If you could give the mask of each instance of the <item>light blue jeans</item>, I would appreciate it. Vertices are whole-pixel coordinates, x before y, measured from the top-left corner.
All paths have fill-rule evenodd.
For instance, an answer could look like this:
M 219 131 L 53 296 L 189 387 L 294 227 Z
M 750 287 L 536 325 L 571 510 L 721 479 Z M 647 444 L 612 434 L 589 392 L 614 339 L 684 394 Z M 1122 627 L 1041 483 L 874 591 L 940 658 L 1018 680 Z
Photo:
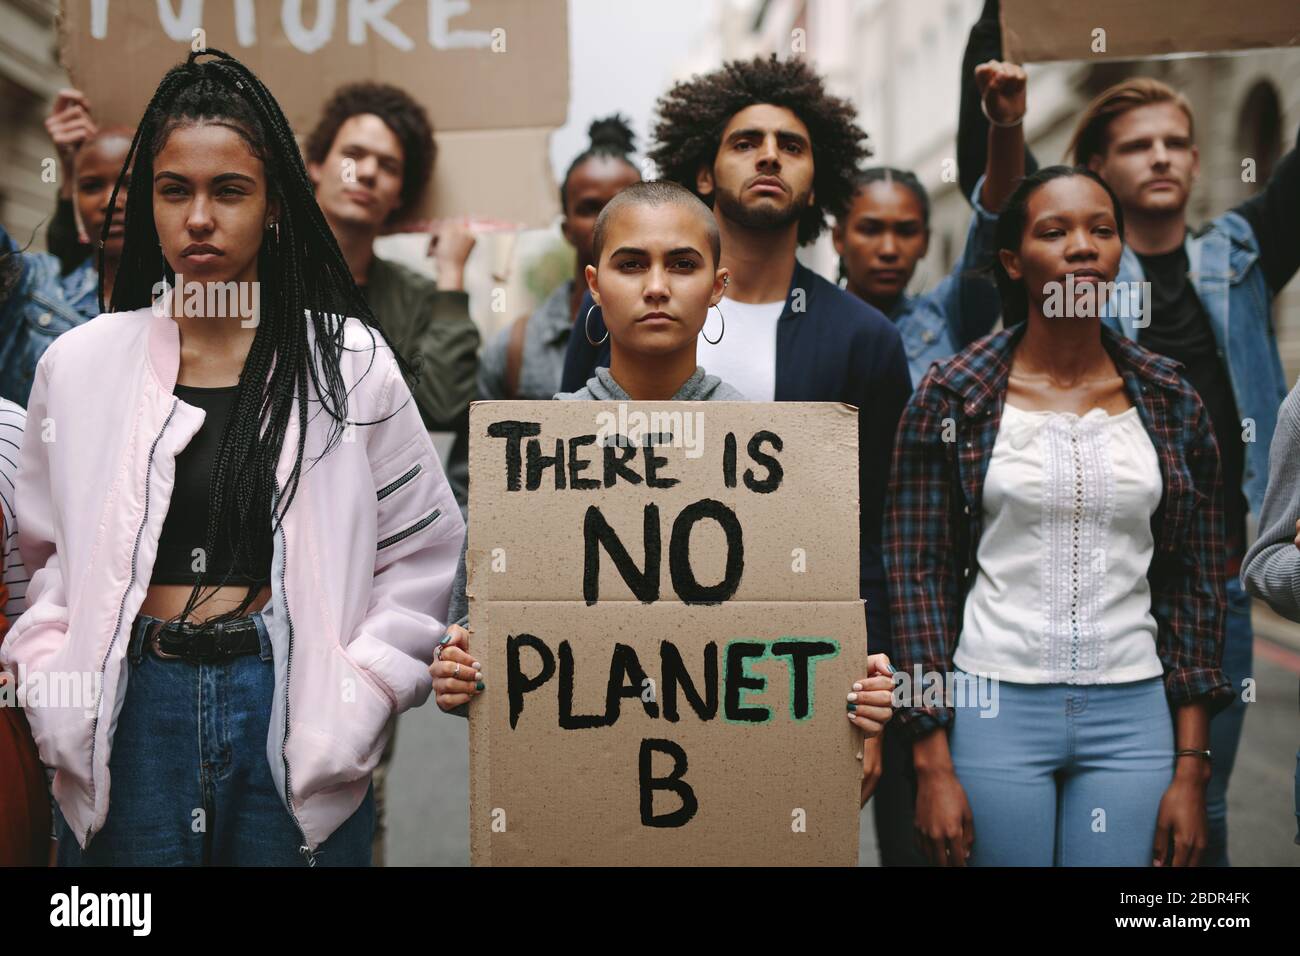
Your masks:
M 984 718 L 976 707 L 958 707 L 949 737 L 954 769 L 971 805 L 976 835 L 969 864 L 983 866 L 1150 866 L 1159 803 L 1173 776 L 1174 729 L 1162 681 L 1154 678 L 1134 683 L 1084 686 L 1055 684 L 1038 685 L 999 683 L 996 716 Z

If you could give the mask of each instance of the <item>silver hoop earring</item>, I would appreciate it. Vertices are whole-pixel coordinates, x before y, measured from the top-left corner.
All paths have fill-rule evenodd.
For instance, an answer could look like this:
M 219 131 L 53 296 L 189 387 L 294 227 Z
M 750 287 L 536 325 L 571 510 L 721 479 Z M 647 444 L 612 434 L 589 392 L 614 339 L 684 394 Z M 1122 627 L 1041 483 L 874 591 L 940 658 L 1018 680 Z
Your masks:
M 716 305 L 712 307 L 716 309 L 722 321 L 722 328 L 718 337 L 716 340 L 709 339 L 702 328 L 700 334 L 709 345 L 716 345 L 720 343 L 725 333 L 725 318 L 719 306 Z
M 604 337 L 598 341 L 593 340 L 590 334 L 589 327 L 589 321 L 592 312 L 600 306 L 594 305 L 589 308 L 584 321 L 584 332 L 589 343 L 594 347 L 598 347 L 606 342 L 609 337 L 609 332 L 607 328 Z

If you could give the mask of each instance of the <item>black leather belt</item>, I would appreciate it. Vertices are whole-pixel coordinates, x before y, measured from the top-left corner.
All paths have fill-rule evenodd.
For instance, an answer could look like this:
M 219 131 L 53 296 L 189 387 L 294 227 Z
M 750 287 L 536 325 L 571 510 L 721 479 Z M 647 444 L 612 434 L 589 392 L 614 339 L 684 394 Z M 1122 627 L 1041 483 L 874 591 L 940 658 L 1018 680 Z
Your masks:
M 155 657 L 166 660 L 182 660 L 192 663 L 205 663 L 225 661 L 239 656 L 261 653 L 261 639 L 256 623 L 249 617 L 228 621 L 221 621 L 197 625 L 186 622 L 156 622 L 150 625 L 144 638 Z

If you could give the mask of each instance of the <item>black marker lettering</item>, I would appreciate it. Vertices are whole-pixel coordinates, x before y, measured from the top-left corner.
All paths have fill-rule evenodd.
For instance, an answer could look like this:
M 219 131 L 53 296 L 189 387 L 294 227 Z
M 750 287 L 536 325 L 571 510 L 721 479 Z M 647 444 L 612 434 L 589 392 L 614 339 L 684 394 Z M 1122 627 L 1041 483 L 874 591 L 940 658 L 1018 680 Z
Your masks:
M 688 506 L 679 514 L 673 525 L 670 544 L 670 571 L 674 590 L 685 603 L 714 605 L 730 599 L 738 589 L 744 569 L 744 549 L 742 528 L 734 512 L 721 502 L 711 499 L 703 499 Z M 727 543 L 727 556 L 725 573 L 721 582 L 711 586 L 699 585 L 691 566 L 689 552 L 691 532 L 694 525 L 703 519 L 713 519 L 723 528 Z
M 584 521 L 584 563 L 583 586 L 584 599 L 589 606 L 597 602 L 599 593 L 600 549 L 602 545 L 613 561 L 622 578 L 639 601 L 647 604 L 658 600 L 660 588 L 661 548 L 658 506 L 647 503 L 644 513 L 644 537 L 645 571 L 639 570 L 616 533 L 607 522 L 597 506 L 588 506 Z
M 629 443 L 610 444 L 604 445 L 604 471 L 603 482 L 605 487 L 612 487 L 620 477 L 634 485 L 642 483 L 643 479 L 638 473 L 626 466 L 627 462 L 636 458 L 637 448 Z
M 810 663 L 815 657 L 834 656 L 837 652 L 835 645 L 827 641 L 792 640 L 774 642 L 771 646 L 772 654 L 777 657 L 789 657 L 791 662 L 792 684 L 790 692 L 794 719 L 805 719 L 810 713 L 810 696 L 811 672 L 815 666 Z
M 682 827 L 691 820 L 698 810 L 698 801 L 690 785 L 683 780 L 688 768 L 687 754 L 679 745 L 666 739 L 646 738 L 641 741 L 639 758 L 640 810 L 642 824 L 647 827 L 666 828 Z M 681 801 L 681 806 L 670 813 L 655 815 L 653 807 L 653 798 L 655 790 L 667 790 L 677 794 Z M 665 754 L 672 758 L 674 766 L 667 777 L 653 777 L 652 758 L 656 752 Z
M 706 693 L 702 699 L 685 666 L 680 652 L 672 642 L 665 640 L 660 643 L 661 679 L 661 697 L 664 717 L 672 723 L 680 720 L 677 707 L 677 690 L 680 686 L 689 704 L 701 720 L 711 720 L 716 716 L 718 701 L 718 651 L 716 643 L 710 642 L 705 646 L 703 685 Z
M 783 479 L 783 468 L 776 458 L 765 453 L 760 449 L 763 442 L 769 442 L 777 453 L 783 450 L 783 440 L 773 432 L 763 430 L 755 433 L 748 443 L 747 450 L 749 456 L 756 464 L 763 465 L 767 470 L 767 477 L 761 480 L 755 479 L 753 469 L 746 469 L 744 476 L 746 486 L 752 491 L 762 494 L 771 493 L 779 487 Z
M 542 686 L 553 676 L 555 668 L 554 658 L 551 652 L 541 640 L 530 634 L 508 635 L 507 642 L 507 694 L 509 701 L 510 725 L 513 730 L 522 711 L 524 695 Z M 532 677 L 525 675 L 520 666 L 520 656 L 519 651 L 521 647 L 530 647 L 541 657 L 542 666 L 538 674 Z
M 597 437 L 593 434 L 574 437 L 570 440 L 568 450 L 569 485 L 574 489 L 583 490 L 596 489 L 600 487 L 600 479 L 579 477 L 580 472 L 586 470 L 592 463 L 586 459 L 580 460 L 577 456 L 577 449 L 583 446 L 595 444 Z
M 726 655 L 725 695 L 724 714 L 728 720 L 757 723 L 769 720 L 770 710 L 766 707 L 740 707 L 740 690 L 745 689 L 760 691 L 766 689 L 766 678 L 746 675 L 744 671 L 744 660 L 751 658 L 761 658 L 765 654 L 766 644 L 759 642 L 743 642 L 737 641 L 728 645 Z
M 526 488 L 531 491 L 539 489 L 542 473 L 548 468 L 555 468 L 555 490 L 562 490 L 566 488 L 564 469 L 564 439 L 556 438 L 555 443 L 555 455 L 545 456 L 541 454 L 539 440 L 530 440 L 527 444 L 527 471 Z
M 573 704 L 574 676 L 575 665 L 571 646 L 567 640 L 559 644 L 559 726 L 563 729 L 584 729 L 611 725 L 618 714 L 607 713 L 602 715 L 576 715 L 572 714 Z
M 490 423 L 486 432 L 489 437 L 507 439 L 506 453 L 507 491 L 520 491 L 521 454 L 520 445 L 522 438 L 541 434 L 541 424 L 536 422 L 510 421 L 503 421 Z

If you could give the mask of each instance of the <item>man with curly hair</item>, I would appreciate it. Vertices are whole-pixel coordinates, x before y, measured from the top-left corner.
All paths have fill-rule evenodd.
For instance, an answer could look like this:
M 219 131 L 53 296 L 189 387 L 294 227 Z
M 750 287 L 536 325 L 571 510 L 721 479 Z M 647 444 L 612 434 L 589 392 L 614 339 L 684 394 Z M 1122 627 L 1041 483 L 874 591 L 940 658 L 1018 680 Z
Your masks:
M 382 327 L 396 346 L 420 371 L 411 389 L 428 430 L 456 433 L 452 454 L 444 466 L 462 509 L 466 503 L 468 404 L 475 396 L 479 336 L 463 286 L 463 268 L 475 241 L 463 223 L 448 220 L 438 224 L 433 237 L 433 254 L 437 267 L 437 283 L 406 267 L 375 255 L 374 242 L 380 234 L 414 213 L 431 178 L 436 155 L 433 129 L 424 109 L 402 90 L 389 84 L 362 82 L 343 86 L 332 95 L 305 144 L 308 173 L 314 183 L 316 198 L 351 270 Z
M 426 428 L 457 435 L 444 469 L 463 510 L 466 503 L 468 475 L 468 406 L 475 395 L 479 334 L 469 312 L 468 296 L 463 289 L 463 268 L 475 240 L 461 223 L 443 221 L 432 237 L 438 282 L 375 254 L 374 242 L 381 233 L 415 211 L 431 178 L 436 152 L 432 126 L 423 108 L 401 89 L 387 84 L 363 82 L 340 87 L 330 98 L 305 144 L 307 171 L 315 186 L 315 195 L 354 278 L 390 340 L 418 369 L 418 380 L 410 385 Z M 396 741 L 395 719 L 390 722 L 389 740 L 373 776 L 375 807 L 372 861 L 378 867 L 384 863 L 386 779 Z
M 730 270 L 731 283 L 719 307 L 721 316 L 706 323 L 699 344 L 699 363 L 757 401 L 836 401 L 859 408 L 860 593 L 865 603 L 871 651 L 888 653 L 890 628 L 880 540 L 883 503 L 896 426 L 911 392 L 910 375 L 899 331 L 876 309 L 798 263 L 795 250 L 820 235 L 828 217 L 843 214 L 853 193 L 856 168 L 870 154 L 851 103 L 826 93 L 822 79 L 802 60 L 771 57 L 725 63 L 719 70 L 678 83 L 660 99 L 651 157 L 666 178 L 689 188 L 714 210 L 722 240 L 721 264 Z M 577 314 L 585 333 L 571 336 L 562 389 L 580 389 L 597 365 L 609 365 L 604 326 L 588 295 Z M 874 775 L 863 782 L 864 801 L 874 786 Z M 853 502 L 834 502 L 830 507 L 852 509 Z

